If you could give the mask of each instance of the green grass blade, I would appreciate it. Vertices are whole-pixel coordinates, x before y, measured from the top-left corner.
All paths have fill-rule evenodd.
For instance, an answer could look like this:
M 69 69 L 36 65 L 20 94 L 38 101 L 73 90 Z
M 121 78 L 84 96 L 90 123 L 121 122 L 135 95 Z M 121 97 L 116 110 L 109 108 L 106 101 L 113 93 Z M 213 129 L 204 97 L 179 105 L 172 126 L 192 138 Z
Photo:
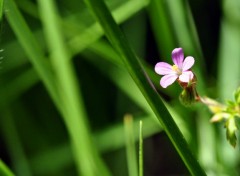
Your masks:
M 3 176 L 14 176 L 14 174 L 12 172 L 5 164 L 1 159 L 0 161 L 0 175 Z
M 64 119 L 71 137 L 73 143 L 73 147 L 77 163 L 77 167 L 79 171 L 82 175 L 89 176 L 93 176 L 100 172 L 104 176 L 109 174 L 105 166 L 101 160 L 91 140 L 91 136 L 85 110 L 84 107 L 82 97 L 78 90 L 79 90 L 79 87 L 72 62 L 71 62 L 69 53 L 65 44 L 62 33 L 60 30 L 61 29 L 58 22 L 59 17 L 54 1 L 50 0 L 38 0 L 39 5 L 41 17 L 45 31 L 47 40 L 51 55 L 53 66 L 56 72 L 56 74 L 58 85 L 61 91 L 61 99 L 64 104 L 65 110 Z
M 240 59 L 239 61 L 240 53 L 240 49 L 239 51 L 240 44 L 240 40 L 238 40 L 240 27 L 239 26 L 239 25 L 232 24 L 226 20 L 222 20 L 221 31 L 221 38 L 219 52 L 219 69 L 218 76 L 219 80 L 218 84 L 220 96 L 223 100 L 228 99 L 232 99 L 233 94 L 234 90 L 236 90 L 239 85 L 240 73 L 239 64 L 240 66 Z
M 48 90 L 52 98 L 56 105 L 59 109 L 61 112 L 61 105 L 59 100 L 57 88 L 55 83 L 55 79 L 51 68 L 49 63 L 48 63 L 46 58 L 44 57 L 44 53 L 41 49 L 33 35 L 22 16 L 13 0 L 5 0 L 5 2 L 6 16 L 14 32 L 25 51 L 31 62 Z
M 26 0 L 22 0 L 20 1 L 16 1 L 17 4 L 19 8 L 23 10 L 30 15 L 35 18 L 39 18 L 39 16 L 36 5 L 34 4 L 36 3 Z
M 105 60 L 111 63 L 115 66 L 115 65 L 122 68 L 123 69 L 125 69 L 124 63 L 122 62 L 120 57 L 117 53 L 112 47 L 109 43 L 108 43 L 104 41 L 100 40 L 89 46 L 87 50 L 89 50 L 94 53 L 95 53 Z M 152 81 L 155 85 L 159 85 L 159 78 L 152 68 L 152 66 L 150 66 L 146 63 L 144 62 L 143 64 L 145 69 L 146 69 L 147 74 L 148 74 Z M 177 97 L 178 95 L 176 91 L 172 89 L 164 89 L 164 93 L 168 94 L 169 97 Z M 93 62 L 92 62 L 93 64 L 95 63 Z M 101 67 L 101 65 L 98 66 Z M 102 70 L 105 71 L 107 70 Z M 162 88 L 161 90 L 163 90 Z M 144 106 L 146 106 L 145 104 Z
M 24 150 L 23 144 L 22 144 L 20 136 L 15 124 L 11 110 L 9 107 L 5 107 L 4 110 L 1 110 L 1 116 L 6 118 L 1 118 L 0 123 L 1 123 L 0 127 L 3 134 L 4 139 L 7 146 L 7 149 L 11 157 L 12 163 L 13 163 L 14 171 L 20 176 L 30 176 L 32 175 L 28 159 Z M 0 175 L 2 176 L 1 172 Z
M 128 170 L 129 176 L 138 176 L 137 161 L 135 145 L 134 137 L 133 126 L 133 119 L 131 115 L 128 114 L 124 116 L 124 120 L 125 134 L 126 145 L 127 157 Z
M 100 23 L 104 30 L 106 35 L 112 44 L 121 56 L 122 59 L 125 64 L 125 66 L 143 94 L 160 122 L 165 130 L 170 139 L 176 148 L 179 154 L 188 168 L 192 175 L 206 175 L 202 168 L 201 168 L 199 164 L 192 154 L 184 138 L 168 111 L 160 97 L 154 89 L 149 82 L 149 79 L 144 70 L 139 60 L 130 48 L 126 39 L 122 32 L 120 30 L 110 13 L 103 1 L 95 0 L 84 0 L 88 6 L 92 11 L 97 19 Z
M 0 0 L 0 22 L 1 22 L 3 15 L 3 11 L 4 7 L 3 9 L 4 1 L 5 0 Z
M 68 167 L 73 162 L 72 155 L 68 155 L 71 150 L 69 144 L 63 144 L 45 151 L 38 154 L 34 156 L 30 159 L 33 171 L 42 175 L 45 175 L 50 172 L 54 173 L 60 170 Z M 113 125 L 107 128 L 100 131 L 95 132 L 93 136 L 94 136 L 94 140 L 96 145 L 98 149 L 101 153 L 105 153 L 112 152 L 119 150 L 125 146 L 125 140 L 124 135 L 118 135 L 123 133 L 124 127 L 122 123 L 118 123 L 120 124 Z M 143 139 L 163 131 L 159 126 L 154 119 L 149 116 L 139 116 L 141 117 L 134 116 L 133 129 L 137 129 L 138 129 L 139 125 L 139 119 L 144 123 Z M 136 143 L 139 139 L 139 130 L 134 130 L 134 140 Z M 110 142 L 109 143 L 109 139 L 115 139 Z M 43 162 L 47 160 L 47 163 Z
M 124 130 L 124 128 L 122 124 L 118 124 L 116 125 L 112 125 L 114 126 L 105 129 L 94 134 L 94 138 L 98 147 L 98 149 L 102 152 L 114 151 L 119 149 L 125 145 L 125 140 L 123 135 L 118 135 L 121 134 Z M 157 133 L 162 132 L 162 128 L 156 123 L 155 119 L 154 119 L 147 115 L 143 116 L 139 116 L 141 117 L 135 116 L 133 117 L 134 121 L 133 122 L 133 129 L 134 135 L 133 133 L 134 141 L 138 141 L 139 137 L 139 134 L 137 129 L 139 125 L 139 120 L 143 121 L 143 122 L 145 125 L 145 129 L 143 135 L 144 138 L 152 136 L 152 135 Z M 110 140 L 108 139 L 118 139 L 111 142 L 112 143 L 108 143 L 106 142 Z
M 143 129 L 143 125 L 142 121 L 140 121 L 139 126 L 139 176 L 143 176 L 143 172 L 144 174 L 143 169 L 144 169 L 143 162 L 143 131 L 142 127 Z
M 32 69 L 29 69 L 20 74 L 19 75 L 18 77 L 7 82 L 4 82 L 0 87 L 0 98 L 1 96 L 0 106 L 1 108 L 7 106 L 15 100 L 22 94 L 27 91 L 27 90 L 38 82 L 39 82 L 39 78 L 36 73 L 36 71 L 31 68 Z
M 75 54 L 80 52 L 88 46 L 98 40 L 104 33 L 102 29 L 97 22 L 94 22 L 93 24 L 86 28 L 86 30 L 85 30 L 79 34 L 76 35 L 69 40 L 69 47 L 70 45 L 72 55 L 76 55 Z M 118 23 L 121 23 L 126 20 L 139 11 L 147 5 L 149 1 L 147 0 L 132 0 L 124 3 L 124 4 L 113 10 L 113 15 Z M 77 24 L 80 22 L 76 22 Z
M 149 5 L 148 8 L 148 12 L 150 19 L 151 24 L 155 36 L 159 51 L 163 57 L 164 58 L 166 58 L 166 61 L 172 62 L 171 58 L 169 57 L 169 53 L 171 53 L 172 49 L 175 48 L 174 41 L 173 29 L 172 28 L 168 18 L 167 13 L 166 2 L 163 0 L 152 0 Z

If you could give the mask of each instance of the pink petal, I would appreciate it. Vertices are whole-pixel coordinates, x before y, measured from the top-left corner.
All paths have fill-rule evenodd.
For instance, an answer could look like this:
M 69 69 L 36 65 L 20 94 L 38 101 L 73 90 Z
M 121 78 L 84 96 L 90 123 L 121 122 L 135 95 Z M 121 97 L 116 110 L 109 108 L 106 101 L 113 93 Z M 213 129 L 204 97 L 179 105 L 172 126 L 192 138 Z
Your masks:
M 178 77 L 178 75 L 174 74 L 168 74 L 170 75 L 166 75 L 162 77 L 160 81 L 160 85 L 164 88 L 165 88 L 172 84 Z
M 175 48 L 172 52 L 172 59 L 175 65 L 177 65 L 181 70 L 182 67 L 184 56 L 182 48 Z
M 159 74 L 160 75 L 165 75 L 170 74 L 175 72 L 172 70 L 172 66 L 170 64 L 163 62 L 158 62 L 155 66 L 155 72 Z
M 179 76 L 179 80 L 182 82 L 186 82 L 187 83 L 193 79 L 194 75 L 192 72 L 193 71 L 186 71 L 182 72 L 183 73 Z
M 193 66 L 195 61 L 193 57 L 189 56 L 187 57 L 186 57 L 183 63 L 182 67 L 182 71 L 187 71 L 189 69 Z

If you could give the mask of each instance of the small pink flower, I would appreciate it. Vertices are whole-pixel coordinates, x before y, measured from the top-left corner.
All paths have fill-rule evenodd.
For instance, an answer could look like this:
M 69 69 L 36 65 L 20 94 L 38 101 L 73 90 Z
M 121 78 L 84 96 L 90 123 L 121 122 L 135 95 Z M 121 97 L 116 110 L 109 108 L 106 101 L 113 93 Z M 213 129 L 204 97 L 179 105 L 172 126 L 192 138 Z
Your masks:
M 164 88 L 165 88 L 174 83 L 177 79 L 181 82 L 185 83 L 189 83 L 193 78 L 194 76 L 193 72 L 189 70 L 194 64 L 194 58 L 190 56 L 186 57 L 184 61 L 184 54 L 182 48 L 175 48 L 172 52 L 172 58 L 174 65 L 171 65 L 165 62 L 158 62 L 155 66 L 155 72 L 160 75 L 165 75 L 161 78 L 160 83 L 160 85 Z

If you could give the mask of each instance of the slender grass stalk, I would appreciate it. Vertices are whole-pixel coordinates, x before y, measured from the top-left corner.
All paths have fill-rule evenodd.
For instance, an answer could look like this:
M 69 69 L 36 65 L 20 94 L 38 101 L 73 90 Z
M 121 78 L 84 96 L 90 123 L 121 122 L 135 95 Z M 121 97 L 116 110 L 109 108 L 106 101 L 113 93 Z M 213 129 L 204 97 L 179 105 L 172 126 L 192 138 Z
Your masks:
M 55 4 L 53 0 L 38 0 L 41 17 L 47 41 L 51 54 L 52 64 L 56 73 L 57 80 L 58 86 L 62 93 L 61 93 L 60 97 L 65 109 L 64 119 L 72 141 L 72 145 L 77 163 L 77 167 L 80 174 L 86 176 L 94 176 L 100 173 L 104 176 L 109 174 L 107 169 L 100 158 L 91 140 L 91 135 L 83 103 L 82 97 L 79 91 L 79 87 L 72 62 L 71 62 L 69 53 L 65 44 L 59 23 L 58 14 Z
M 30 158 L 31 164 L 32 164 L 32 168 L 35 173 L 39 173 L 39 175 L 45 175 L 50 172 L 54 173 L 62 169 L 66 168 L 73 163 L 72 155 L 68 155 L 71 150 L 69 143 L 64 143 L 64 144 L 57 146 L 53 149 L 49 149 Z M 124 127 L 122 123 L 114 125 L 110 127 L 100 131 L 96 131 L 93 135 L 94 139 L 96 142 L 96 146 L 101 153 L 113 152 L 117 150 L 122 149 L 125 145 L 125 139 L 124 135 L 120 135 L 124 132 Z M 144 115 L 145 116 L 135 117 L 134 115 L 133 129 L 138 129 L 139 127 L 139 120 L 141 120 L 144 125 L 144 129 L 143 138 L 149 137 L 157 133 L 162 132 L 162 130 L 159 126 L 154 120 L 154 119 Z M 134 133 L 134 141 L 138 142 L 139 138 L 139 131 L 137 130 Z M 114 139 L 110 143 L 108 139 Z M 44 162 L 47 159 L 48 163 Z
M 3 15 L 3 11 L 4 7 L 3 9 L 4 1 L 5 0 L 0 0 L 0 22 L 1 22 Z
M 2 160 L 0 160 L 0 175 L 3 176 L 14 176 L 13 172 L 10 170 Z
M 125 136 L 126 143 L 127 157 L 128 170 L 129 176 L 138 176 L 137 161 L 135 145 L 134 135 L 133 128 L 133 120 L 131 115 L 128 114 L 124 116 L 124 120 Z
M 43 52 L 37 42 L 21 14 L 13 0 L 5 0 L 4 7 L 5 10 L 6 8 L 6 16 L 11 27 L 18 39 L 26 53 L 30 61 L 33 65 L 40 77 L 47 89 L 49 93 L 60 112 L 63 110 L 62 106 L 60 102 L 58 94 L 58 90 L 55 83 L 55 77 L 54 77 L 52 68 L 51 68 L 49 63 L 45 57 Z
M 32 174 L 30 167 L 29 161 L 25 153 L 23 145 L 19 134 L 14 121 L 12 113 L 9 107 L 5 107 L 2 111 L 1 109 L 1 115 L 2 117 L 4 116 L 5 118 L 1 118 L 0 123 L 1 123 L 0 127 L 3 134 L 4 140 L 7 146 L 7 149 L 11 158 L 13 164 L 13 168 L 16 173 L 20 176 L 31 176 Z M 2 176 L 1 172 L 0 175 Z
M 103 28 L 107 37 L 118 52 L 122 59 L 127 69 L 135 82 L 147 100 L 152 109 L 172 142 L 177 150 L 179 154 L 188 168 L 192 175 L 206 175 L 205 173 L 191 152 L 184 138 L 179 129 L 173 120 L 170 114 L 164 104 L 161 98 L 152 86 L 148 77 L 146 74 L 140 61 L 130 47 L 125 37 L 117 25 L 108 9 L 106 5 L 103 1 L 95 0 L 85 0 L 85 2 L 92 11 L 96 18 L 99 22 Z
M 143 124 L 141 120 L 139 123 L 139 176 L 143 176 L 144 171 L 143 158 L 143 129 L 142 131 Z

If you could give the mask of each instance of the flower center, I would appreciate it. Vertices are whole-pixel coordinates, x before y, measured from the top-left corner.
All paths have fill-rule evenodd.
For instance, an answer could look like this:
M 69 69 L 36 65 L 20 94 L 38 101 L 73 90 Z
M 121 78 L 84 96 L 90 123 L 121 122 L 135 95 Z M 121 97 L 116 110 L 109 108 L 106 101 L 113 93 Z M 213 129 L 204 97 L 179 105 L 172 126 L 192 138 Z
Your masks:
M 179 76 L 180 74 L 181 76 L 182 72 L 177 65 L 173 65 L 172 68 L 172 70 L 176 72 Z

